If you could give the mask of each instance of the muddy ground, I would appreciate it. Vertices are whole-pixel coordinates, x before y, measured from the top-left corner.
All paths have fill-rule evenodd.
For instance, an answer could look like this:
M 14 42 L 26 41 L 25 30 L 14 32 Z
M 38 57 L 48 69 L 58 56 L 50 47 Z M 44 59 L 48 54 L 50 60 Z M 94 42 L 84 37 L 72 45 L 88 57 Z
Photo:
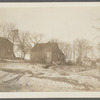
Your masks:
M 69 92 L 80 91 L 100 91 L 100 72 L 99 68 L 96 68 L 84 70 L 79 70 L 77 66 L 73 66 L 61 65 L 54 66 L 54 65 L 47 67 L 47 65 L 41 64 L 36 64 L 24 63 L 20 63 L 16 62 L 18 63 L 0 63 L 0 92 L 60 92 L 67 91 L 65 92 L 71 91 Z

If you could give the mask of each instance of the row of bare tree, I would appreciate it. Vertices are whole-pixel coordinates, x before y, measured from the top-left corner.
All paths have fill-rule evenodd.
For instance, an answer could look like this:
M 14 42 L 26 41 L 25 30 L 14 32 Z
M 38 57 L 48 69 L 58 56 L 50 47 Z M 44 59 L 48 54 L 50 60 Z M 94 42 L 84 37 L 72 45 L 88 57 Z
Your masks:
M 83 39 L 79 39 L 75 40 L 71 43 L 65 42 L 60 41 L 56 39 L 52 39 L 51 42 L 57 42 L 59 46 L 59 47 L 65 55 L 66 57 L 66 61 L 72 61 L 73 62 L 81 65 L 85 63 L 86 62 L 90 61 L 93 62 L 100 58 L 100 41 L 97 46 L 94 46 L 97 48 L 94 48 L 93 44 L 88 41 L 89 40 Z
M 41 40 L 43 36 L 42 34 L 36 33 L 32 34 L 28 32 L 23 32 L 16 28 L 18 27 L 15 26 L 15 24 L 10 23 L 12 24 L 5 23 L 4 24 L 0 24 L 0 37 L 3 37 L 11 41 L 14 45 L 14 51 L 16 52 L 20 52 L 20 56 L 21 58 L 25 58 L 25 56 L 28 52 L 29 54 L 29 52 L 35 44 L 37 44 L 40 40 L 41 42 Z
M 25 55 L 30 52 L 30 51 L 34 45 L 41 41 L 43 38 L 43 34 L 36 33 L 32 34 L 29 32 L 23 32 L 18 29 L 17 28 L 15 25 L 16 24 L 10 24 L 4 23 L 6 24 L 0 24 L 0 37 L 3 37 L 11 41 L 14 45 L 14 49 L 15 53 L 18 52 L 20 52 L 20 56 L 21 58 L 25 58 Z M 95 56 L 94 52 L 94 48 L 92 44 L 89 41 L 85 39 L 78 40 L 74 40 L 73 43 L 69 43 L 60 41 L 56 39 L 52 39 L 51 42 L 57 42 L 59 46 L 59 47 L 65 55 L 66 57 L 66 61 L 70 61 L 79 62 L 77 63 L 81 64 L 87 60 L 87 58 L 93 60 L 94 56 Z M 100 44 L 99 42 L 97 47 L 98 51 L 98 54 L 100 54 Z

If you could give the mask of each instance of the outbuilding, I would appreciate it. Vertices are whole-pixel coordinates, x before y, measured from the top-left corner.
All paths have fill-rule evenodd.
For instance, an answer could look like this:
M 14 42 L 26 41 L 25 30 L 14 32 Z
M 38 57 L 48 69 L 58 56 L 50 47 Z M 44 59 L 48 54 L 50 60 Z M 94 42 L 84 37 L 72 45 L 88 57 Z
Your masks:
M 64 53 L 60 50 L 58 44 L 57 43 L 53 43 L 47 42 L 49 43 L 39 43 L 35 45 L 32 49 L 30 54 L 30 58 L 31 62 L 40 63 L 65 63 L 65 57 Z
M 0 38 L 0 57 L 1 59 L 8 58 L 14 58 L 15 56 L 13 50 L 13 43 L 8 40 L 8 39 L 1 37 Z

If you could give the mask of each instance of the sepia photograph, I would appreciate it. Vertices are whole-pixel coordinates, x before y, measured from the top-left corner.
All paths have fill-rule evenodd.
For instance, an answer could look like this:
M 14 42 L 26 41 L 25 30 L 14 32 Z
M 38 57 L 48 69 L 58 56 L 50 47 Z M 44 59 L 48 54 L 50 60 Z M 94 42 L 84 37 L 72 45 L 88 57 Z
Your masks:
M 0 7 L 0 92 L 100 92 L 100 3 L 91 3 L 87 4 L 81 3 L 53 3 L 55 4 L 50 3 L 48 4 L 44 3 L 18 4 L 8 3 L 2 4 L 1 2 Z

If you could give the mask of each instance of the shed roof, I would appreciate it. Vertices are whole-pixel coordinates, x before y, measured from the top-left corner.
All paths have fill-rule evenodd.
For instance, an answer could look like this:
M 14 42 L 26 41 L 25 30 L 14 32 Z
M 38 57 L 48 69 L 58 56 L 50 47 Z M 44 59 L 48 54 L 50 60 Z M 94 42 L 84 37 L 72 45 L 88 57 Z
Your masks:
M 0 43 L 5 44 L 13 45 L 14 44 L 7 39 L 2 37 L 0 37 L 0 38 Z

